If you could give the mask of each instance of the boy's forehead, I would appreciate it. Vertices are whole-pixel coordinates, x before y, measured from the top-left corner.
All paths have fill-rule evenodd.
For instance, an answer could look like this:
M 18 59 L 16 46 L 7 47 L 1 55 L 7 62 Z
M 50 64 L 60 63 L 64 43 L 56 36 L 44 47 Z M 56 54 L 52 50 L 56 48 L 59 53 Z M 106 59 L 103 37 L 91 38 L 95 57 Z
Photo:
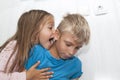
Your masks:
M 68 32 L 64 32 L 61 36 L 63 39 L 69 42 L 80 45 L 83 45 L 83 42 L 81 41 L 80 40 L 75 34 Z
M 63 39 L 64 37 L 66 40 L 70 40 L 72 42 L 77 42 L 79 39 L 76 35 L 71 33 L 66 32 L 61 35 Z
M 78 38 L 76 35 L 71 32 L 63 32 L 61 36 L 63 36 L 64 38 L 64 36 L 68 38 L 73 38 L 71 39 L 77 40 Z

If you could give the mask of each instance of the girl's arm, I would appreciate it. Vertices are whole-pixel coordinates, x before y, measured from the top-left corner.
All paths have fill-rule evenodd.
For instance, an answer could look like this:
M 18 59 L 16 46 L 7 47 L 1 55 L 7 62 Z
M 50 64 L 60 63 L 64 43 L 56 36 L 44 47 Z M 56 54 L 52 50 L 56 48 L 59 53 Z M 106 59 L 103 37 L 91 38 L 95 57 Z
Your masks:
M 36 64 L 31 67 L 28 71 L 24 70 L 23 72 L 17 72 L 9 73 L 5 73 L 2 71 L 0 71 L 0 76 L 1 80 L 32 80 L 30 79 L 35 80 L 42 80 L 40 79 L 44 80 L 42 79 L 48 79 L 53 76 L 50 76 L 54 73 L 50 72 L 46 72 L 50 69 L 49 68 L 45 68 L 40 70 L 36 70 L 36 68 L 39 64 L 41 62 L 37 62 Z
M 0 76 L 1 80 L 26 80 L 26 72 L 25 71 L 23 72 L 19 72 L 21 73 L 17 72 L 9 73 L 5 73 L 0 71 Z
M 50 68 L 46 68 L 38 70 L 35 68 L 41 63 L 39 61 L 31 67 L 27 72 L 26 70 L 26 79 L 28 80 L 32 80 L 30 79 L 35 80 L 41 80 L 46 79 L 44 80 L 48 79 L 47 80 L 52 77 L 53 72 L 49 72 L 47 71 L 51 69 Z

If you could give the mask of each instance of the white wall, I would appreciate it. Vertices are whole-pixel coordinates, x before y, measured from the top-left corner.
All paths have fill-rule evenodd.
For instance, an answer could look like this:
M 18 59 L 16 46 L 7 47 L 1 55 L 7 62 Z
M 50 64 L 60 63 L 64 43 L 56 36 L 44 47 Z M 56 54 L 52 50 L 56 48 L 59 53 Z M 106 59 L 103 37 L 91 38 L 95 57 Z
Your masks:
M 90 26 L 92 34 L 91 35 L 91 40 L 90 47 L 88 51 L 89 52 L 82 52 L 84 53 L 80 55 L 81 60 L 82 58 L 83 65 L 83 69 L 84 73 L 82 77 L 83 79 L 84 80 L 120 80 L 120 76 L 119 78 L 120 72 L 120 57 L 119 59 L 120 53 L 120 36 L 119 38 L 120 30 L 120 22 L 119 24 L 120 18 L 120 14 L 118 14 L 118 11 L 120 11 L 120 6 L 119 8 L 115 7 L 115 3 L 116 4 L 114 0 L 99 0 L 101 5 L 103 3 L 106 12 L 109 12 L 105 15 L 102 15 L 96 16 L 94 10 L 96 5 L 100 3 L 96 0 L 92 0 L 91 2 L 90 0 L 90 7 L 91 11 L 92 11 L 90 16 L 88 16 L 88 19 Z
M 90 26 L 91 32 L 91 37 L 90 44 L 87 46 L 81 49 L 78 53 L 79 58 L 82 60 L 83 66 L 83 70 L 84 74 L 82 75 L 81 80 L 120 80 L 119 73 L 120 75 L 120 58 L 119 60 L 120 53 L 120 49 L 119 51 L 120 45 L 120 36 L 119 38 L 120 30 L 120 1 L 118 0 L 1 0 L 0 3 L 0 33 L 0 45 L 9 37 L 13 34 L 16 30 L 17 21 L 19 17 L 22 13 L 31 9 L 43 9 L 48 11 L 54 14 L 55 15 L 56 25 L 57 26 L 63 15 L 68 12 L 73 13 L 78 12 L 84 15 L 85 17 L 88 21 Z M 99 4 L 103 8 L 98 9 Z M 101 12 L 96 12 L 99 10 Z

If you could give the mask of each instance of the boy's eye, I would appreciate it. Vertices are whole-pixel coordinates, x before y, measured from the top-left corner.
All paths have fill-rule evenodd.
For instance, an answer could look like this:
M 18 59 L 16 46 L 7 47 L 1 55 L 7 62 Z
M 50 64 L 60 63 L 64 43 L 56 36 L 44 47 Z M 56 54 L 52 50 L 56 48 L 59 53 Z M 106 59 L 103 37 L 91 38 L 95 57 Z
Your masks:
M 78 49 L 77 50 L 81 47 L 77 47 L 74 49 Z
M 70 44 L 66 44 L 66 46 L 70 47 L 71 45 Z
M 81 48 L 83 46 L 79 46 L 74 49 L 78 49 L 77 50 Z

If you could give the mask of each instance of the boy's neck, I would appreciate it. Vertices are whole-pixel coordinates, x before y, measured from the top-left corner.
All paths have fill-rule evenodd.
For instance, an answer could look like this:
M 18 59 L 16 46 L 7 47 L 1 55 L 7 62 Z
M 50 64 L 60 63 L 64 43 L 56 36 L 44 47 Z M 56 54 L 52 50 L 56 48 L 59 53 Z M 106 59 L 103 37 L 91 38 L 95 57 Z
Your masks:
M 59 59 L 60 58 L 56 48 L 54 43 L 53 45 L 50 49 L 49 52 L 50 50 L 51 55 L 55 58 Z

